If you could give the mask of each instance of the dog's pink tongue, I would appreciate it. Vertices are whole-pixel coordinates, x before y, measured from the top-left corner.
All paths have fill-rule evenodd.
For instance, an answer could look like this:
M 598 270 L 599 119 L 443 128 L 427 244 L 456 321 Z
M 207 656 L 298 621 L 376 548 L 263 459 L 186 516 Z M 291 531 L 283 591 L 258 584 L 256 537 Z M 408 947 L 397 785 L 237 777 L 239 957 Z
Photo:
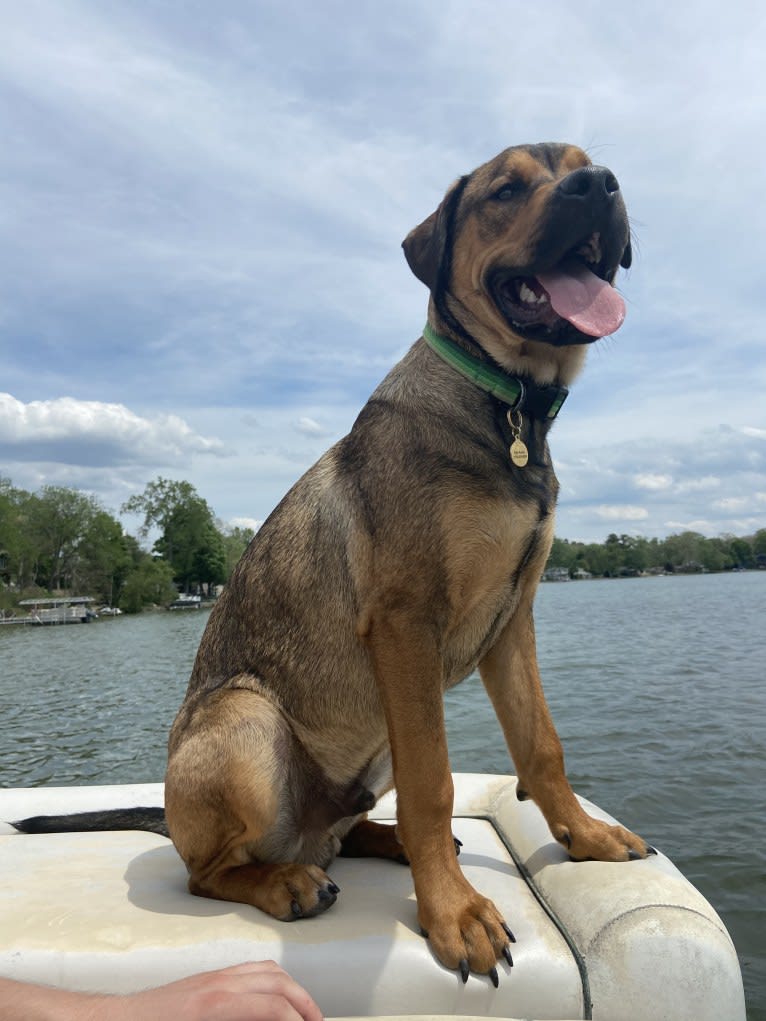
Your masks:
M 580 263 L 568 264 L 565 271 L 557 270 L 537 274 L 537 278 L 548 294 L 552 307 L 558 315 L 570 322 L 582 332 L 592 337 L 602 337 L 615 332 L 623 323 L 625 316 L 625 307 L 623 299 L 611 285 L 593 273 Z

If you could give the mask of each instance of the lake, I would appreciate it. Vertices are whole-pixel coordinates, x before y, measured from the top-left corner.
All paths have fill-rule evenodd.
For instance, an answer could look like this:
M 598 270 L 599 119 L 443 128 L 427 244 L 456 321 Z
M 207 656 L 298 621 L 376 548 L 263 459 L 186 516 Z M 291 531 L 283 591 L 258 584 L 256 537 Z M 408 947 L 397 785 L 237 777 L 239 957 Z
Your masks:
M 750 1021 L 766 1021 L 766 845 L 763 841 L 766 769 L 766 572 L 543 584 L 536 605 L 538 648 L 545 690 L 562 740 L 572 785 L 666 853 L 720 912 L 737 946 L 744 975 Z M 85 626 L 38 628 L 0 627 L 0 786 L 145 782 L 163 779 L 167 731 L 182 698 L 207 612 L 189 611 L 107 619 Z M 451 763 L 455 771 L 507 772 L 512 770 L 498 725 L 479 681 L 473 677 L 446 696 Z

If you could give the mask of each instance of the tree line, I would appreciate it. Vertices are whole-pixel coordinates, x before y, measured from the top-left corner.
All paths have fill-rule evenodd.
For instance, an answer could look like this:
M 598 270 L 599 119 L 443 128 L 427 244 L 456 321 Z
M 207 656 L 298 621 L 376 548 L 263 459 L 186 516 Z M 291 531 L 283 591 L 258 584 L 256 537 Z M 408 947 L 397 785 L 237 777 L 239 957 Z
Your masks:
M 145 541 L 152 528 L 160 534 L 149 552 L 136 537 L 126 533 L 120 521 L 92 496 L 72 488 L 48 485 L 33 493 L 13 486 L 10 479 L 0 477 L 0 610 L 14 606 L 20 598 L 62 592 L 91 595 L 102 603 L 135 613 L 150 604 L 167 605 L 181 592 L 208 592 L 225 581 L 253 535 L 248 529 L 225 527 L 216 520 L 208 504 L 190 483 L 157 478 L 122 506 L 121 513 L 136 514 L 144 518 L 138 536 Z
M 639 536 L 610 534 L 604 543 L 584 543 L 555 538 L 547 567 L 566 571 L 570 577 L 581 577 L 587 574 L 598 577 L 628 577 L 646 573 L 674 573 L 715 572 L 766 567 L 766 527 L 747 537 L 736 537 L 730 534 L 710 539 L 693 530 L 671 535 L 664 539 L 649 539 Z
M 119 520 L 92 496 L 75 489 L 48 485 L 33 493 L 14 487 L 9 479 L 0 477 L 0 609 L 9 609 L 22 597 L 62 592 L 91 595 L 103 603 L 134 613 L 149 605 L 168 605 L 180 592 L 209 592 L 226 581 L 252 536 L 252 531 L 224 526 L 190 483 L 158 477 L 122 506 L 120 512 L 143 518 L 137 537 L 127 534 Z M 661 540 L 611 533 L 604 543 L 584 543 L 555 538 L 547 567 L 566 571 L 571 576 L 620 577 L 655 571 L 719 571 L 766 566 L 766 528 L 749 537 L 724 536 L 710 539 L 690 530 Z M 145 548 L 150 531 L 159 535 L 150 551 Z

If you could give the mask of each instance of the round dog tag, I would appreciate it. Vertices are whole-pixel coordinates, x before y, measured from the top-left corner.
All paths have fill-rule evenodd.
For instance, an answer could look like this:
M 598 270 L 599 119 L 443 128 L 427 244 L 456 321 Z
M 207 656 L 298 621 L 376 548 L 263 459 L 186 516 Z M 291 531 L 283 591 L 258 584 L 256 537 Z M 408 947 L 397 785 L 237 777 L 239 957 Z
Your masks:
M 528 462 L 528 450 L 524 442 L 520 439 L 516 437 L 510 447 L 510 456 L 513 464 L 519 467 L 524 467 Z

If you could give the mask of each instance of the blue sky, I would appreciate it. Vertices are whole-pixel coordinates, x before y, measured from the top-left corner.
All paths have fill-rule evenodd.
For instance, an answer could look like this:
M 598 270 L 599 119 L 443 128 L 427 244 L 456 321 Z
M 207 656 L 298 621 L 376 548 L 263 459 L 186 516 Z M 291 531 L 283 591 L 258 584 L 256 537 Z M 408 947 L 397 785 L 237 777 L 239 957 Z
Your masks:
M 226 522 L 262 520 L 289 486 L 351 423 L 370 391 L 421 332 L 428 297 L 401 257 L 401 239 L 435 207 L 451 181 L 512 143 L 557 140 L 581 144 L 621 181 L 639 246 L 633 267 L 620 281 L 629 315 L 618 335 L 596 344 L 550 439 L 561 487 L 557 534 L 573 539 L 601 540 L 611 531 L 654 536 L 690 528 L 712 535 L 766 527 L 765 205 L 762 200 L 766 113 L 766 7 L 753 3 L 632 4 L 479 2 L 299 3 L 27 0 L 4 9 L 0 81 L 0 472 L 27 489 L 54 482 L 94 492 L 112 511 L 157 474 L 190 480 Z

